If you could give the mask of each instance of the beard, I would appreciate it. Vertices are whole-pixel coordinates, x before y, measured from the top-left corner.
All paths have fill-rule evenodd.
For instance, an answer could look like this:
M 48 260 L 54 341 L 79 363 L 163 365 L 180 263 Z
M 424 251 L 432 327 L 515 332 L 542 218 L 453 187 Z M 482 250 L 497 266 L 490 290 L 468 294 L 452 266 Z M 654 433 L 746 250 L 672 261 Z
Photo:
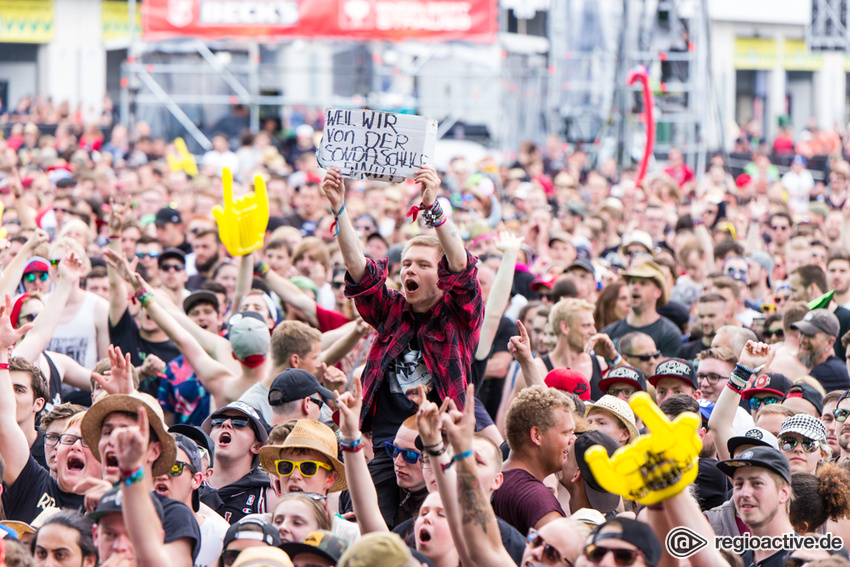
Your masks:
M 202 274 L 206 274 L 210 272 L 217 263 L 219 262 L 220 258 L 218 252 L 215 255 L 205 262 L 201 263 L 196 262 L 196 271 Z
M 805 352 L 801 351 L 798 354 L 798 358 L 803 365 L 807 368 L 813 368 L 815 359 L 815 353 L 810 351 Z
M 837 439 L 838 443 L 842 450 L 846 452 L 850 451 L 850 432 L 846 433 L 839 434 Z

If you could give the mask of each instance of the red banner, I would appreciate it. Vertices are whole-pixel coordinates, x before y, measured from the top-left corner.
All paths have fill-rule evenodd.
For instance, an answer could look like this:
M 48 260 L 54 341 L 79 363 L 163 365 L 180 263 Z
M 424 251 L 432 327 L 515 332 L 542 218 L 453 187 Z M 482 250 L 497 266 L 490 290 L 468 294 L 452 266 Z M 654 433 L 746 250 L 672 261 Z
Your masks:
M 145 0 L 142 5 L 144 39 L 154 40 L 180 36 L 209 38 L 275 36 L 399 41 L 409 39 L 432 41 L 458 40 L 480 42 L 495 42 L 498 23 L 497 0 Z

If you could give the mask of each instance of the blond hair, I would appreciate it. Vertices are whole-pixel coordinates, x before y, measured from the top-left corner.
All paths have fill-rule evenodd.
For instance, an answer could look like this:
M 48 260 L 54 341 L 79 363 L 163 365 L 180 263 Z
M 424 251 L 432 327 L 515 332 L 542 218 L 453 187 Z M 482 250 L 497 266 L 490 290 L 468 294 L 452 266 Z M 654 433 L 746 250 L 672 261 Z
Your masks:
M 571 326 L 577 314 L 582 311 L 590 311 L 592 314 L 595 308 L 593 304 L 581 299 L 568 297 L 561 300 L 552 307 L 549 316 L 549 320 L 552 326 L 553 331 L 558 337 L 562 334 L 560 326 L 562 322 L 566 322 L 567 326 Z

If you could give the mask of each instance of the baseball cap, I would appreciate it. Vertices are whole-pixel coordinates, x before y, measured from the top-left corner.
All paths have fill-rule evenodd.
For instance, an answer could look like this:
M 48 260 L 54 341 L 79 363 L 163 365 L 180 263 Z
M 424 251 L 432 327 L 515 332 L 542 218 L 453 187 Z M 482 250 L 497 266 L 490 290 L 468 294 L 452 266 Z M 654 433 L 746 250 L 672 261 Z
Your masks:
M 390 532 L 364 534 L 347 549 L 338 562 L 336 567 L 400 567 L 412 557 L 411 551 L 398 534 Z
M 196 290 L 184 299 L 183 304 L 183 311 L 188 314 L 194 307 L 200 303 L 207 303 L 212 305 L 217 313 L 220 307 L 218 297 L 215 293 L 207 290 Z
M 247 516 L 230 526 L 225 535 L 223 541 L 223 550 L 232 542 L 238 540 L 248 540 L 261 541 L 265 543 L 269 546 L 276 547 L 280 545 L 280 536 L 279 532 L 275 526 L 255 516 Z M 244 529 L 248 526 L 258 526 L 260 531 Z
M 48 272 L 49 268 L 49 261 L 43 257 L 37 256 L 32 256 L 28 262 L 24 270 L 23 274 L 34 272 Z
M 278 406 L 296 400 L 305 398 L 313 394 L 318 393 L 328 401 L 334 399 L 334 393 L 320 385 L 314 375 L 304 369 L 287 369 L 280 373 L 274 380 L 269 390 L 268 401 L 271 406 Z
M 810 336 L 819 332 L 823 332 L 836 338 L 840 330 L 840 325 L 836 316 L 832 313 L 825 309 L 815 309 L 807 313 L 802 320 L 796 322 L 791 325 L 792 328 L 800 330 L 805 335 Z
M 551 290 L 559 276 L 555 274 L 535 278 L 534 280 L 530 285 L 530 289 L 535 292 L 540 292 L 542 289 Z
M 86 516 L 95 523 L 102 517 L 108 514 L 117 513 L 122 513 L 123 507 L 123 496 L 120 486 L 109 489 L 101 498 L 94 512 Z M 151 494 L 151 498 L 161 523 L 165 514 L 162 505 L 154 494 Z
M 826 441 L 826 429 L 821 420 L 810 415 L 806 414 L 797 414 L 783 420 L 780 426 L 779 437 L 789 433 L 801 435 L 809 439 L 817 441 Z
M 801 398 L 813 405 L 819 415 L 823 412 L 823 396 L 811 385 L 804 383 L 799 383 L 791 386 L 785 394 L 782 401 L 784 401 L 789 398 Z
M 590 526 L 595 527 L 605 523 L 605 518 L 603 514 L 597 510 L 592 508 L 582 508 L 577 510 L 570 515 L 570 519 L 574 519 Z
M 626 249 L 633 244 L 638 244 L 642 246 L 646 249 L 647 253 L 651 254 L 654 248 L 654 244 L 650 234 L 641 230 L 635 230 L 628 234 L 623 238 L 623 242 L 620 249 L 621 253 L 625 255 Z
M 775 263 L 771 255 L 764 251 L 753 251 L 746 259 L 753 261 L 759 265 L 768 272 L 769 276 L 774 271 Z
M 768 447 L 778 450 L 778 440 L 772 433 L 762 428 L 755 427 L 748 430 L 744 435 L 731 437 L 727 442 L 727 448 L 730 455 L 734 455 L 735 451 L 742 445 L 752 445 Z
M 172 259 L 176 259 L 185 265 L 185 253 L 181 250 L 177 248 L 166 248 L 160 255 L 157 260 L 157 265 L 161 268 L 165 260 Z
M 748 449 L 741 453 L 737 458 L 717 462 L 717 468 L 732 479 L 736 469 L 746 467 L 758 467 L 767 469 L 778 474 L 791 485 L 791 473 L 789 463 L 782 453 L 777 449 L 770 447 L 761 447 L 757 446 Z
M 198 427 L 187 424 L 177 424 L 168 428 L 169 433 L 182 435 L 194 441 L 197 447 L 205 449 L 209 455 L 210 467 L 214 461 L 214 454 L 215 444 L 207 433 L 203 431 Z
M 232 567 L 293 567 L 293 563 L 286 553 L 278 547 L 262 546 L 255 546 L 240 551 Z
M 348 541 L 333 535 L 330 531 L 318 530 L 307 535 L 302 542 L 290 542 L 282 543 L 280 547 L 292 559 L 302 553 L 307 553 L 314 554 L 326 559 L 335 565 L 340 559 L 348 547 Z
M 568 266 L 567 271 L 579 269 L 587 272 L 594 276 L 595 276 L 595 269 L 593 265 L 590 261 L 586 259 L 579 258 L 575 260 Z
M 182 450 L 187 456 L 190 464 L 194 470 L 193 474 L 205 472 L 202 467 L 200 452 L 195 441 L 181 434 L 172 434 L 174 438 L 178 449 Z M 192 509 L 196 512 L 199 510 L 199 488 L 192 491 Z
M 549 372 L 544 379 L 544 382 L 547 387 L 555 388 L 562 391 L 574 393 L 583 401 L 590 401 L 591 397 L 589 380 L 580 372 L 569 368 L 557 368 Z
M 710 419 L 712 413 L 716 405 L 715 402 L 712 402 L 707 399 L 702 399 L 698 400 L 697 399 L 700 410 L 700 414 L 702 419 L 706 420 Z
M 548 243 L 551 247 L 552 242 L 558 241 L 569 244 L 572 244 L 572 237 L 568 233 L 555 231 L 550 234 Z
M 616 539 L 630 543 L 639 549 L 642 553 L 645 561 L 650 567 L 654 567 L 660 559 L 662 554 L 662 549 L 660 541 L 648 524 L 635 520 L 618 517 L 599 526 L 591 532 L 591 543 L 596 544 L 607 539 Z M 618 526 L 621 531 L 608 531 L 606 527 Z
M 604 394 L 612 384 L 619 382 L 632 384 L 641 391 L 646 391 L 646 380 L 642 372 L 636 368 L 626 365 L 612 368 L 603 379 L 599 381 L 598 386 Z
M 166 207 L 161 209 L 156 213 L 154 222 L 156 226 L 163 226 L 168 223 L 178 224 L 182 223 L 182 218 L 180 212 L 171 207 Z
M 267 442 L 269 428 L 265 421 L 256 409 L 252 406 L 242 401 L 237 400 L 220 408 L 211 414 L 203 423 L 201 428 L 205 433 L 210 434 L 212 427 L 212 419 L 220 415 L 229 410 L 234 410 L 240 413 L 249 419 L 259 440 L 263 443 Z
M 659 363 L 656 367 L 655 374 L 648 379 L 654 387 L 660 379 L 667 378 L 674 378 L 684 382 L 695 389 L 699 387 L 694 367 L 689 364 L 686 360 L 678 358 L 671 358 Z
M 247 366 L 253 367 L 262 363 L 269 351 L 271 337 L 265 320 L 258 314 L 254 312 L 240 312 L 231 317 L 231 325 L 229 331 L 229 337 L 234 357 Z
M 620 497 L 603 489 L 596 480 L 585 460 L 585 452 L 592 447 L 598 445 L 603 446 L 610 458 L 616 450 L 620 448 L 620 444 L 612 437 L 606 433 L 596 430 L 588 430 L 578 435 L 573 446 L 576 463 L 582 475 L 588 502 L 592 508 L 604 514 L 614 510 L 619 503 Z
M 752 385 L 742 392 L 742 398 L 745 402 L 756 394 L 763 393 L 772 393 L 780 396 L 784 396 L 794 383 L 783 374 L 770 372 L 759 375 L 752 384 Z

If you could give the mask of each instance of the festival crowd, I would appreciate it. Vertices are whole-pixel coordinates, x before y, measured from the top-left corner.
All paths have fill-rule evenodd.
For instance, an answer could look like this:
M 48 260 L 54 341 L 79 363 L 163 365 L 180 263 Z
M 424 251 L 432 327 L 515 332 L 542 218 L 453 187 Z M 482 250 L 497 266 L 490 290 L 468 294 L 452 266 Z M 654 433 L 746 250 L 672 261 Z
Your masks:
M 694 172 L 675 149 L 643 179 L 609 160 L 594 166 L 587 152 L 551 137 L 542 147 L 526 141 L 509 160 L 454 158 L 444 172 L 427 165 L 402 184 L 346 179 L 316 163 L 322 124 L 302 124 L 283 142 L 272 120 L 259 132 L 234 137 L 223 130 L 194 165 L 144 124 L 78 128 L 61 122 L 47 133 L 35 122 L 15 125 L 0 145 L 0 202 L 3 206 L 0 263 L 0 469 L 3 481 L 0 565 L 51 567 L 373 566 L 766 567 L 850 567 L 845 546 L 717 549 L 714 537 L 850 536 L 850 377 L 846 356 L 850 335 L 850 164 L 833 156 L 825 178 L 817 183 L 800 152 L 781 173 L 768 147 L 755 150 L 743 173 L 733 177 L 723 155 L 712 156 L 705 172 Z M 247 196 L 262 178 L 268 194 L 269 222 L 259 249 L 230 255 L 221 220 L 226 168 L 233 173 L 233 197 Z M 687 554 L 671 548 L 667 534 L 682 527 L 710 543 Z

